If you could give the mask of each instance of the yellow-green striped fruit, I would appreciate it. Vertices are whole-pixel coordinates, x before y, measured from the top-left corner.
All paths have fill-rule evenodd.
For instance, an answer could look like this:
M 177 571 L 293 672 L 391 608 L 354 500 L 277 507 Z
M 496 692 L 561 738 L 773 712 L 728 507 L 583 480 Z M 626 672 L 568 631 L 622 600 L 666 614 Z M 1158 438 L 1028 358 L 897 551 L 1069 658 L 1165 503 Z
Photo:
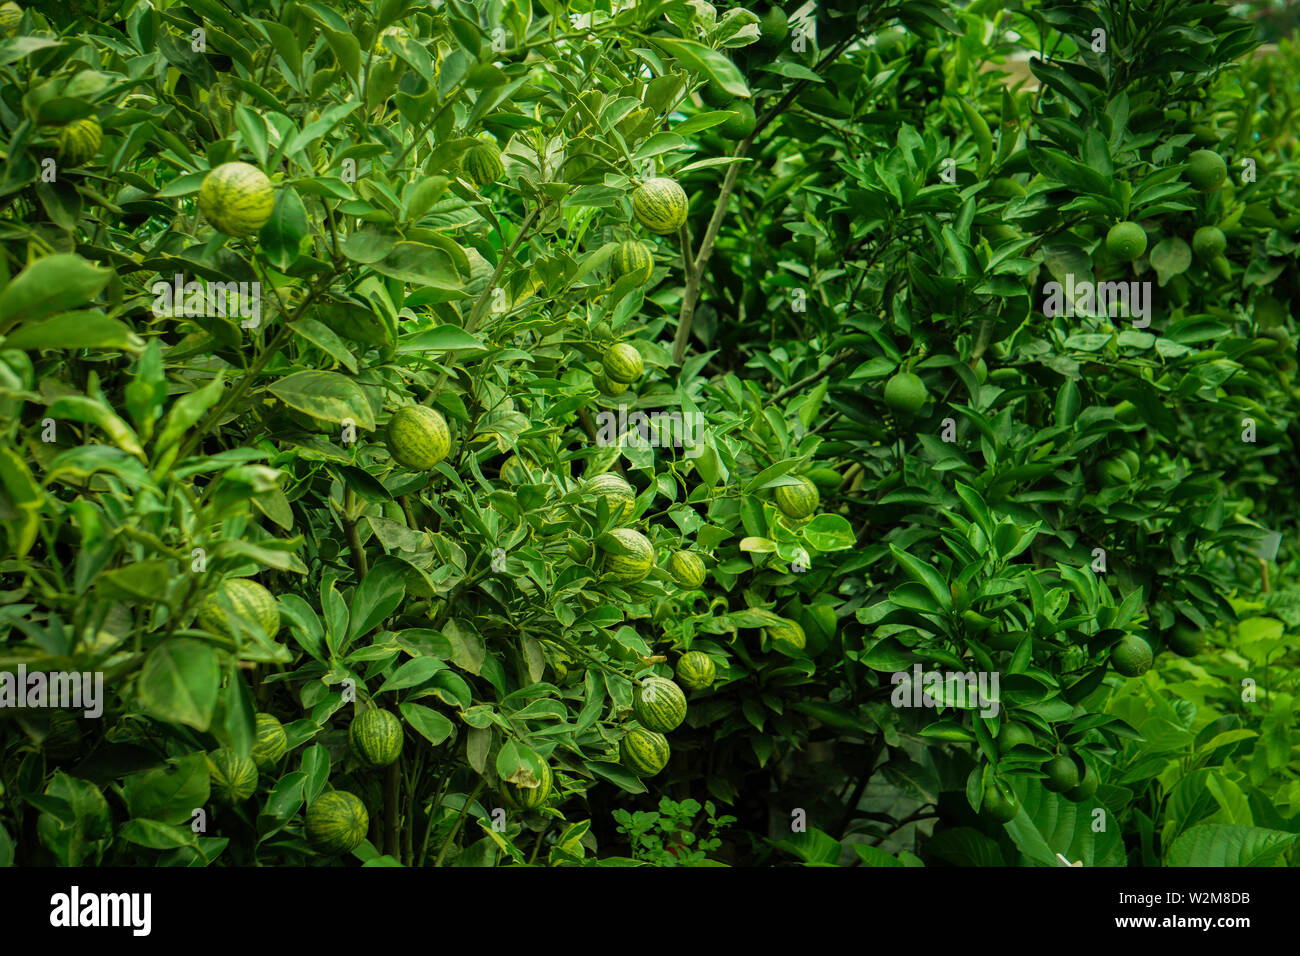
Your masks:
M 280 721 L 271 714 L 259 713 L 256 718 L 255 741 L 252 751 L 252 758 L 257 767 L 263 769 L 273 766 L 286 753 L 288 742 L 286 731 Z
M 696 553 L 680 550 L 673 553 L 669 560 L 668 567 L 669 572 L 676 584 L 683 589 L 692 590 L 700 587 L 704 582 L 706 575 L 706 569 L 703 561 Z
M 387 427 L 387 447 L 392 458 L 401 465 L 416 470 L 430 470 L 445 458 L 450 451 L 451 441 L 448 426 L 442 415 L 434 409 L 423 405 L 407 405 L 397 410 L 392 416 Z
M 650 676 L 635 686 L 633 692 L 633 711 L 636 718 L 644 728 L 666 734 L 675 729 L 683 722 L 686 715 L 687 705 L 684 694 L 680 687 L 672 681 L 658 676 Z
M 7 2 L 0 6 L 0 33 L 7 37 L 15 36 L 19 28 L 23 14 L 22 10 L 15 2 Z
M 716 664 L 710 656 L 702 651 L 692 650 L 683 655 L 679 660 L 676 667 L 677 678 L 681 685 L 691 690 L 702 690 L 711 686 L 716 678 Z
M 257 234 L 270 218 L 274 207 L 275 193 L 270 180 L 260 169 L 244 162 L 227 162 L 213 169 L 204 177 L 198 195 L 198 207 L 203 216 L 219 231 L 227 235 L 247 237 Z
M 779 624 L 772 625 L 765 629 L 769 640 L 782 643 L 788 647 L 798 650 L 803 650 L 806 645 L 806 636 L 801 626 L 798 622 L 791 620 L 786 620 Z
M 362 801 L 353 794 L 342 791 L 329 791 L 318 796 L 306 812 L 305 831 L 308 840 L 317 851 L 329 854 L 344 854 L 352 852 L 364 841 L 369 825 L 368 814 Z
M 617 382 L 610 379 L 602 372 L 593 376 L 593 382 L 596 388 L 604 395 L 612 397 L 625 393 L 628 389 L 630 383 Z
M 356 716 L 349 727 L 349 743 L 354 754 L 362 764 L 374 768 L 383 767 L 393 763 L 400 757 L 403 744 L 403 730 L 399 719 L 388 711 L 371 707 Z
M 659 234 L 667 234 L 675 232 L 686 222 L 689 206 L 688 199 L 683 189 L 675 180 L 664 177 L 648 179 L 634 191 L 632 202 L 635 217 L 646 229 Z
M 635 506 L 635 492 L 631 485 L 620 476 L 608 473 L 597 476 L 586 482 L 584 489 L 587 494 L 605 498 L 612 518 L 616 525 L 621 524 L 632 516 Z
M 509 805 L 522 809 L 535 809 L 543 805 L 551 794 L 553 779 L 550 766 L 544 763 L 541 776 L 536 787 L 525 787 L 509 782 L 504 783 L 502 794 Z
M 646 579 L 654 563 L 654 549 L 648 539 L 635 529 L 617 528 L 610 532 L 628 551 L 623 554 L 607 553 L 605 557 L 606 580 L 616 584 L 634 584 Z
M 647 282 L 653 273 L 654 259 L 651 249 L 645 244 L 636 240 L 629 240 L 620 243 L 610 260 L 611 277 L 615 281 L 631 276 L 638 285 Z
M 233 638 L 237 636 L 233 626 L 220 602 L 218 595 L 223 596 L 230 605 L 234 607 L 241 617 L 260 626 L 266 637 L 272 638 L 278 633 L 280 622 L 278 606 L 271 592 L 256 582 L 246 579 L 238 578 L 224 580 L 217 590 L 204 598 L 199 608 L 197 619 L 200 626 L 211 633 Z
M 639 777 L 652 777 L 662 771 L 667 764 L 670 756 L 670 749 L 666 738 L 660 733 L 641 727 L 637 727 L 628 731 L 620 742 L 620 757 L 624 766 Z
M 643 374 L 644 368 L 643 358 L 632 343 L 620 342 L 609 347 L 604 354 L 602 363 L 605 376 L 611 381 L 627 384 L 634 382 Z
M 504 172 L 500 149 L 493 143 L 483 140 L 470 147 L 461 158 L 461 167 L 467 177 L 476 187 L 480 188 L 498 180 Z
M 102 128 L 96 119 L 91 116 L 69 122 L 60 129 L 58 137 L 58 156 L 65 163 L 72 166 L 80 166 L 90 161 L 98 154 L 103 138 Z
M 781 485 L 774 489 L 774 499 L 779 510 L 788 518 L 799 520 L 807 518 L 815 513 L 820 503 L 820 495 L 817 487 L 809 478 L 798 476 L 797 484 Z
M 257 766 L 251 758 L 239 757 L 232 748 L 222 748 L 207 755 L 212 794 L 217 801 L 231 805 L 247 800 L 257 790 L 258 774 Z

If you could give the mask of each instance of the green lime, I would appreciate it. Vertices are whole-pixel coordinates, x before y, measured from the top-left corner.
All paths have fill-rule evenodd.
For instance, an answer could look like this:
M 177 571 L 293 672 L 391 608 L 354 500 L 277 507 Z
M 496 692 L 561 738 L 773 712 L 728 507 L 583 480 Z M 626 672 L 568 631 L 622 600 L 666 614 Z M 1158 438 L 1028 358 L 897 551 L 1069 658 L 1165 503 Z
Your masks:
M 1097 474 L 1102 486 L 1128 485 L 1132 480 L 1132 474 L 1127 463 L 1118 456 L 1101 460 L 1097 466 Z
M 708 83 L 699 90 L 701 98 L 706 105 L 714 109 L 728 109 L 736 97 L 712 83 Z
M 1147 248 L 1147 236 L 1139 224 L 1129 221 L 1124 221 L 1112 226 L 1105 239 L 1105 248 L 1112 257 L 1121 262 L 1135 261 Z
M 909 417 L 915 415 L 925 403 L 928 396 L 926 386 L 920 377 L 910 372 L 899 372 L 889 379 L 884 388 L 884 398 L 886 403 L 895 414 Z
M 1060 755 L 1049 761 L 1043 768 L 1047 776 L 1044 785 L 1050 791 L 1060 793 L 1073 789 L 1079 784 L 1079 772 L 1077 764 L 1070 756 Z
M 1031 745 L 1035 743 L 1035 737 L 1032 731 L 1020 723 L 1012 722 L 1004 726 L 997 738 L 997 742 L 999 755 L 1005 756 L 1012 748 L 1022 745 Z
M 1085 763 L 1083 776 L 1079 783 L 1074 787 L 1065 791 L 1066 798 L 1073 802 L 1082 802 L 1089 799 L 1096 793 L 1099 783 L 1099 778 L 1090 766 Z
M 1204 632 L 1194 627 L 1183 624 L 1175 627 L 1167 641 L 1169 648 L 1181 657 L 1193 657 L 1200 653 L 1206 646 L 1207 638 Z
M 1207 149 L 1201 149 L 1192 153 L 1188 158 L 1186 166 L 1186 179 L 1199 192 L 1210 192 L 1219 189 L 1226 180 L 1227 172 L 1225 161 L 1216 153 Z
M 1139 410 L 1133 402 L 1126 400 L 1121 400 L 1114 408 L 1117 419 L 1127 424 L 1131 424 L 1137 421 L 1139 414 Z
M 1222 254 L 1226 250 L 1227 242 L 1226 237 L 1222 230 L 1214 226 L 1204 226 L 1197 229 L 1194 235 L 1192 245 L 1195 254 L 1199 257 L 1208 259 Z
M 1013 791 L 995 783 L 991 783 L 985 788 L 982 806 L 982 810 L 991 818 L 999 823 L 1006 823 L 1013 819 L 1019 812 L 1019 806 L 1018 801 Z
M 1127 635 L 1111 650 L 1111 662 L 1118 673 L 1126 677 L 1137 677 L 1144 673 L 1151 667 L 1153 656 L 1150 644 L 1135 635 Z
M 725 138 L 736 141 L 745 139 L 753 133 L 756 125 L 756 117 L 754 109 L 748 101 L 739 98 L 728 107 L 735 114 L 717 128 Z
M 760 38 L 757 42 L 760 46 L 771 48 L 781 45 L 789 35 L 789 23 L 787 15 L 781 7 L 773 5 L 760 19 Z

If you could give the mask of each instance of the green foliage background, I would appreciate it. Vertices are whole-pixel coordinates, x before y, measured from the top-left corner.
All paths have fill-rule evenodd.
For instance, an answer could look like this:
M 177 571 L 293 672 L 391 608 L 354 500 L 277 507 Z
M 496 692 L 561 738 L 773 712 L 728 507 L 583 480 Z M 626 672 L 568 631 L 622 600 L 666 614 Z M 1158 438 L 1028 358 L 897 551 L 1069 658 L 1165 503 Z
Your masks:
M 1202 3 L 818 3 L 783 11 L 698 2 L 127 2 L 33 6 L 0 45 L 0 526 L 0 670 L 103 672 L 105 714 L 0 709 L 0 864 L 552 864 L 1060 865 L 1274 865 L 1291 863 L 1300 826 L 1300 761 L 1291 731 L 1298 670 L 1296 336 L 1298 55 L 1289 39 L 1261 52 L 1250 10 Z M 643 781 L 618 761 L 636 682 L 692 648 L 716 660 L 717 682 L 692 694 L 667 770 Z M 207 170 L 230 160 L 257 165 L 276 186 L 272 219 L 249 240 L 216 233 L 195 205 Z M 582 484 L 606 471 L 623 475 L 638 493 L 631 523 L 655 545 L 658 566 L 643 583 L 622 587 L 601 576 L 617 516 Z M 219 804 L 203 754 L 224 746 L 250 754 L 256 713 L 283 721 L 290 745 L 246 802 Z M 304 810 L 329 787 L 358 794 L 370 810 L 370 838 L 347 859 L 318 855 L 303 837 Z M 947 698 L 936 708 L 895 707 L 893 674 L 914 668 L 1000 675 L 999 715 Z M 435 407 L 451 425 L 452 454 L 428 473 L 395 465 L 382 434 L 393 411 L 412 402 Z M 1151 319 L 1044 313 L 1048 283 L 1149 281 Z M 182 280 L 261 283 L 261 315 L 159 315 L 153 285 Z M 695 414 L 704 425 L 693 448 L 602 444 L 597 417 L 620 408 Z M 282 627 L 271 636 L 230 608 L 231 632 L 214 634 L 195 613 L 231 577 L 252 577 L 274 593 Z M 402 717 L 404 756 L 386 771 L 363 768 L 347 746 L 351 716 L 372 702 Z M 648 176 L 675 177 L 691 199 L 681 233 L 654 237 L 632 216 L 631 191 Z M 647 371 L 622 397 L 596 385 L 605 348 L 633 342 Z M 1073 800 L 1044 788 L 1042 766 L 1063 753 L 1097 777 L 1096 793 Z M 821 507 L 804 522 L 784 517 L 771 495 L 801 474 L 817 480 Z M 1110 667 L 1110 649 L 1131 634 L 1158 652 L 1152 672 L 1126 680 Z M 1213 149 L 1230 168 L 1222 190 L 1197 193 L 1183 173 L 1194 149 Z M 633 237 L 654 251 L 650 281 L 610 278 L 610 255 Z M 104 133 L 91 161 L 63 164 L 59 131 L 92 117 Z M 890 408 L 883 387 L 901 369 L 921 376 L 928 399 L 914 417 Z M 459 159 L 484 138 L 504 151 L 500 180 L 476 188 Z M 1149 244 L 1136 263 L 1117 262 L 1102 244 L 1111 225 L 1139 222 Z M 680 589 L 665 568 L 678 548 L 706 557 L 704 587 Z M 556 783 L 543 808 L 517 810 L 502 789 L 537 784 L 545 761 Z M 1207 650 L 1185 659 L 1165 648 L 1177 627 L 1206 632 Z M 1015 796 L 1020 812 L 1004 825 L 980 810 L 991 787 Z M 1224 230 L 1224 256 L 1194 256 L 1191 237 L 1205 224 Z M 1009 721 L 1028 729 L 1031 743 L 1000 745 Z M 791 621 L 805 646 L 771 638 Z

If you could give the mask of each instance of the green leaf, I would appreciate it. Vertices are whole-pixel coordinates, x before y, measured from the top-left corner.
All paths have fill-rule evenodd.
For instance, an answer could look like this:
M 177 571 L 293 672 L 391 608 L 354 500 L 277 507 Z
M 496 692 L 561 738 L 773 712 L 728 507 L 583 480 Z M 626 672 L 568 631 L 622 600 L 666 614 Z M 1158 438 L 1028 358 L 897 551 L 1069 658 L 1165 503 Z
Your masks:
M 137 351 L 143 348 L 145 342 L 125 324 L 98 311 L 92 310 L 66 313 L 37 322 L 25 323 L 6 337 L 0 344 L 3 348 L 25 350 L 95 348 Z
M 1202 824 L 1188 829 L 1177 838 L 1168 849 L 1166 860 L 1167 866 L 1224 867 L 1271 866 L 1281 862 L 1282 855 L 1299 838 L 1300 834 L 1243 825 L 1227 824 Z
M 901 550 L 891 543 L 889 549 L 904 571 L 918 583 L 922 584 L 943 610 L 952 610 L 952 597 L 946 581 L 931 565 L 920 560 Z
M 208 730 L 217 700 L 220 681 L 220 668 L 217 652 L 210 646 L 199 641 L 185 638 L 173 638 L 153 648 L 145 661 L 138 680 L 138 693 L 141 706 L 159 719 L 169 722 L 183 724 L 200 731 Z
M 271 385 L 268 390 L 291 407 L 324 421 L 341 424 L 349 420 L 367 431 L 373 431 L 376 427 L 371 407 L 360 387 L 350 378 L 338 373 L 321 371 L 301 371 L 288 376 Z
M 710 82 L 734 96 L 747 98 L 751 95 L 742 75 L 734 63 L 722 53 L 693 40 L 663 37 L 654 37 L 653 42 L 668 54 L 676 58 L 702 80 Z
M 481 338 L 453 325 L 440 325 L 435 328 L 422 331 L 403 337 L 396 348 L 398 352 L 418 352 L 422 353 L 464 350 L 473 351 L 485 351 L 488 347 Z
M 399 560 L 385 556 L 371 568 L 353 594 L 350 606 L 350 624 L 348 639 L 352 640 L 369 632 L 380 625 L 401 603 L 405 595 L 404 575 L 406 565 Z
M 263 250 L 272 264 L 278 269 L 285 270 L 298 259 L 301 242 L 308 234 L 310 228 L 306 210 L 297 192 L 291 188 L 278 189 L 271 217 L 262 227 L 259 238 Z
M 433 745 L 438 746 L 451 737 L 455 730 L 453 723 L 442 714 L 428 707 L 413 703 L 401 703 L 399 708 L 407 723 Z
M 75 254 L 56 254 L 37 260 L 14 277 L 0 293 L 0 332 L 6 332 L 20 322 L 29 322 L 70 310 L 87 303 L 105 287 L 113 275 L 112 271 L 98 266 Z

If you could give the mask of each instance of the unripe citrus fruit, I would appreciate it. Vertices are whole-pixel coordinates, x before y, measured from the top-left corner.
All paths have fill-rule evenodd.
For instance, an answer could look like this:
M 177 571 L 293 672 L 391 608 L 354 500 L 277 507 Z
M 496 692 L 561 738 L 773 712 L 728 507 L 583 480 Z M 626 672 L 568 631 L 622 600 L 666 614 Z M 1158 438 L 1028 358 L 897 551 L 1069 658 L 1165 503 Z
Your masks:
M 1129 221 L 1124 221 L 1112 226 L 1108 232 L 1105 241 L 1106 251 L 1119 262 L 1133 261 L 1143 254 L 1147 247 L 1147 238 L 1145 232 L 1139 224 Z
M 393 414 L 388 424 L 386 434 L 388 451 L 395 462 L 415 470 L 430 470 L 445 458 L 450 450 L 450 435 L 446 421 L 438 411 L 423 405 L 408 405 L 400 408 Z
M 676 669 L 676 674 L 680 684 L 690 690 L 702 690 L 712 685 L 716 676 L 716 666 L 712 658 L 702 651 L 693 650 L 686 653 L 678 662 Z
M 659 177 L 646 180 L 633 193 L 632 204 L 635 217 L 644 227 L 657 234 L 667 234 L 675 232 L 685 223 L 689 208 L 688 198 L 680 185 L 671 178 Z
M 343 854 L 352 852 L 364 841 L 369 824 L 368 814 L 362 801 L 352 793 L 341 791 L 329 791 L 319 795 L 309 808 L 305 818 L 305 835 L 313 847 L 320 852 L 334 854 Z
M 619 554 L 611 551 L 605 555 L 605 568 L 607 581 L 618 584 L 633 584 L 638 583 L 647 577 L 654 563 L 654 548 L 646 537 L 636 530 L 624 528 L 617 528 L 610 533 L 626 548 L 626 553 Z
M 773 4 L 760 19 L 760 38 L 758 44 L 769 49 L 781 45 L 789 35 L 789 23 L 787 13 L 779 6 Z
M 255 764 L 260 768 L 270 767 L 286 753 L 288 741 L 284 727 L 275 716 L 265 713 L 259 713 L 256 718 L 255 733 L 255 741 L 251 756 Z
M 886 403 L 895 414 L 907 417 L 915 415 L 924 405 L 928 395 L 924 381 L 912 372 L 899 372 L 890 378 L 884 387 L 884 398 Z
M 1082 778 L 1076 786 L 1064 792 L 1065 797 L 1072 802 L 1081 802 L 1091 798 L 1097 791 L 1099 784 L 1099 778 L 1090 766 L 1085 764 Z
M 218 596 L 224 597 L 229 604 L 234 607 L 242 618 L 260 625 L 263 632 L 268 638 L 273 638 L 279 630 L 279 611 L 274 597 L 269 590 L 256 582 L 246 579 L 239 578 L 224 580 L 216 591 L 206 596 L 200 604 L 197 617 L 200 627 L 215 634 L 234 638 L 235 631 Z
M 7 2 L 0 6 L 0 31 L 4 36 L 11 37 L 16 34 L 22 19 L 23 12 L 17 3 Z
M 203 179 L 198 196 L 198 207 L 203 216 L 220 232 L 233 236 L 251 236 L 257 234 L 269 219 L 274 208 L 275 194 L 270 179 L 259 169 L 244 162 L 229 162 L 212 169 Z
M 673 553 L 669 560 L 668 569 L 670 574 L 679 587 L 690 590 L 698 588 L 703 584 L 706 577 L 706 570 L 703 560 L 696 554 L 689 551 L 681 550 Z
M 1168 647 L 1181 657 L 1192 657 L 1197 655 L 1205 648 L 1207 641 L 1206 634 L 1199 629 L 1186 625 L 1178 625 L 1173 631 L 1168 640 Z
M 1189 183 L 1200 192 L 1209 192 L 1219 189 L 1227 178 L 1226 162 L 1217 153 L 1207 149 L 1201 149 L 1192 153 L 1188 158 L 1186 166 L 1186 176 Z
M 1045 788 L 1053 792 L 1061 793 L 1071 789 L 1079 784 L 1079 775 L 1078 766 L 1070 756 L 1060 755 L 1049 761 L 1044 768 L 1047 778 L 1044 782 Z
M 357 715 L 349 726 L 349 742 L 352 751 L 362 764 L 374 768 L 387 766 L 393 763 L 400 757 L 404 736 L 401 722 L 390 712 L 372 707 Z
M 102 129 L 95 117 L 85 117 L 68 123 L 60 129 L 58 137 L 58 156 L 70 166 L 84 165 L 96 156 L 102 143 Z
M 797 484 L 781 485 L 774 489 L 773 496 L 778 508 L 786 517 L 798 520 L 807 518 L 815 513 L 820 503 L 820 496 L 817 486 L 806 477 L 797 476 Z
M 482 139 L 469 148 L 462 156 L 460 164 L 467 177 L 476 187 L 480 188 L 499 179 L 504 170 L 500 150 L 495 144 Z
M 800 624 L 792 620 L 785 620 L 780 624 L 772 625 L 766 628 L 766 634 L 772 642 L 780 642 L 797 650 L 803 650 L 806 645 L 806 636 Z
M 990 818 L 999 823 L 1006 823 L 1013 819 L 1019 812 L 1019 805 L 1014 792 L 992 783 L 985 788 L 982 805 L 982 809 Z
M 611 381 L 628 384 L 637 380 L 644 373 L 644 362 L 637 348 L 630 343 L 620 342 L 609 347 L 604 354 L 602 363 L 605 376 Z
M 231 748 L 222 748 L 206 755 L 210 776 L 211 793 L 218 802 L 233 805 L 247 799 L 256 791 L 258 782 L 258 770 L 251 758 L 241 758 Z
M 1223 253 L 1226 249 L 1227 243 L 1226 237 L 1222 230 L 1214 226 L 1202 226 L 1196 230 L 1193 238 L 1192 247 L 1197 256 L 1203 258 L 1212 258 Z
M 737 114 L 724 122 L 719 128 L 721 135 L 730 140 L 743 140 L 754 132 L 756 125 L 756 114 L 751 104 L 743 99 L 738 99 L 727 108 Z
M 1136 677 L 1146 672 L 1152 665 L 1153 656 L 1150 644 L 1135 635 L 1126 635 L 1111 651 L 1111 662 L 1117 672 L 1126 677 Z
M 635 506 L 635 491 L 626 480 L 616 474 L 603 474 L 594 477 L 584 484 L 584 490 L 588 495 L 606 498 L 608 509 L 615 524 L 621 524 L 632 516 Z
M 727 109 L 733 101 L 738 98 L 712 83 L 708 83 L 699 90 L 701 98 L 706 105 L 714 109 Z
M 1027 744 L 1031 745 L 1035 743 L 1034 733 L 1022 724 L 1013 722 L 1003 727 L 997 739 L 998 753 L 1005 756 L 1013 747 Z

